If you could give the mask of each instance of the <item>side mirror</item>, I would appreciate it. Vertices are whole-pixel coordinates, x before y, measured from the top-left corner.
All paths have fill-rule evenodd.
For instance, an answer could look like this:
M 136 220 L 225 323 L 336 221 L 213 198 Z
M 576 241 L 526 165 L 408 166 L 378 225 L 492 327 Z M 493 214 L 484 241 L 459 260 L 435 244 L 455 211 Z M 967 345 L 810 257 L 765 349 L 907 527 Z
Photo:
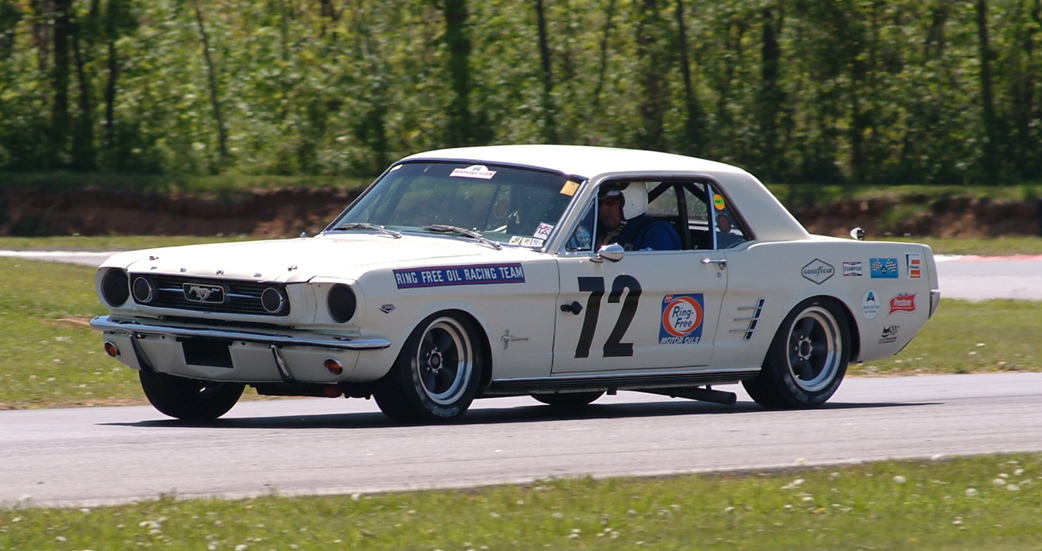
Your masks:
M 860 227 L 856 227 L 850 231 L 850 236 L 854 239 L 861 241 L 863 241 L 865 237 L 865 233 L 866 233 L 864 229 Z
M 625 254 L 625 249 L 619 243 L 612 243 L 603 246 L 599 249 L 595 261 L 601 262 L 605 259 L 615 262 L 621 261 Z

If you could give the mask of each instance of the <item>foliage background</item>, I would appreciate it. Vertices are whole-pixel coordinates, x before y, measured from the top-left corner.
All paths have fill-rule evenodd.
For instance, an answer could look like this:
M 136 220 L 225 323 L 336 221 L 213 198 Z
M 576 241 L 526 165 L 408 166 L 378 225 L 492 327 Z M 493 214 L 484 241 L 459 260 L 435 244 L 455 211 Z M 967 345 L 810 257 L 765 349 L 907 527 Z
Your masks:
M 1042 166 L 1042 0 L 239 0 L 0 0 L 0 173 L 69 171 L 138 174 L 211 174 L 373 176 L 399 156 L 426 149 L 467 144 L 553 142 L 660 149 L 735 163 L 776 182 L 995 184 L 1037 179 Z

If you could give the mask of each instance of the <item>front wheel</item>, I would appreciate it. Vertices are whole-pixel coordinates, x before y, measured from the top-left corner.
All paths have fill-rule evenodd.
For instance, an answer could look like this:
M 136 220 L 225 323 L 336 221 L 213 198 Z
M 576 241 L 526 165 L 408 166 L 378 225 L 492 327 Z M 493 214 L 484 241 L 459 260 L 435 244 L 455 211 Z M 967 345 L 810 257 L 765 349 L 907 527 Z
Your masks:
M 850 333 L 846 318 L 841 309 L 832 299 L 812 298 L 802 302 L 793 309 L 780 326 L 766 357 L 760 373 L 755 379 L 743 381 L 745 389 L 757 403 L 767 408 L 801 408 L 818 406 L 827 401 L 839 387 L 847 369 L 850 351 Z
M 377 404 L 384 413 L 393 420 L 406 423 L 448 421 L 459 417 L 467 410 L 477 393 L 485 363 L 479 334 L 472 322 L 455 313 L 437 313 L 425 319 L 408 338 L 393 368 L 374 393 Z
M 207 421 L 216 419 L 229 411 L 237 402 L 246 386 L 238 383 L 204 381 L 172 376 L 165 374 L 140 371 L 139 376 L 143 391 L 151 404 L 161 413 L 178 419 L 190 421 Z

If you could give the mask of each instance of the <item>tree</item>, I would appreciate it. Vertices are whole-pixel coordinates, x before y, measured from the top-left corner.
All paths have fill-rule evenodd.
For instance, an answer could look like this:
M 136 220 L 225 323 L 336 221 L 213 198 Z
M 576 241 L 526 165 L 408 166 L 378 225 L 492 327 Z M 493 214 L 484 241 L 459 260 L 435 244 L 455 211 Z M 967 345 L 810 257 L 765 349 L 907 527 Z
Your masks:
M 658 0 L 640 0 L 637 5 L 637 19 L 636 52 L 639 65 L 639 87 L 641 94 L 638 105 L 641 124 L 634 139 L 635 147 L 666 152 L 667 146 L 664 128 L 664 119 L 668 106 L 668 92 L 665 77 L 667 73 L 664 52 L 668 46 L 662 34 L 665 27 Z
M 975 0 L 976 17 L 980 68 L 979 73 L 981 89 L 981 108 L 983 117 L 984 135 L 982 163 L 984 174 L 990 183 L 995 183 L 999 175 L 1000 164 L 999 151 L 1001 139 L 999 126 L 993 94 L 992 62 L 995 56 L 990 46 L 988 16 L 988 0 Z
M 471 89 L 469 59 L 472 47 L 466 31 L 467 13 L 466 0 L 443 0 L 442 9 L 445 20 L 445 29 L 444 40 L 449 50 L 448 67 L 451 82 L 452 96 L 448 109 L 448 119 L 446 131 L 446 141 L 449 146 L 473 145 L 476 141 L 474 135 L 475 121 L 471 119 L 470 96 Z
M 69 36 L 71 32 L 70 12 L 72 8 L 70 0 L 54 0 L 53 11 L 53 41 L 54 63 L 52 71 L 52 89 L 53 95 L 51 131 L 51 146 L 52 150 L 51 169 L 58 169 L 66 165 L 70 120 L 68 91 L 70 70 L 69 53 Z
M 7 58 L 13 52 L 15 44 L 15 30 L 22 18 L 22 14 L 17 5 L 13 0 L 0 0 L 0 59 Z
M 548 143 L 557 143 L 556 125 L 554 117 L 555 113 L 553 98 L 553 90 L 554 86 L 551 55 L 547 30 L 546 16 L 542 0 L 535 0 L 539 45 L 542 73 L 543 92 L 542 96 L 543 116 L 543 138 Z
M 118 88 L 117 84 L 120 73 L 120 58 L 117 44 L 121 37 L 132 34 L 137 26 L 136 20 L 133 15 L 131 5 L 131 0 L 108 0 L 105 5 L 102 20 L 102 37 L 105 43 L 107 75 L 104 95 L 105 111 L 104 131 L 105 129 L 104 148 L 112 155 L 116 146 L 116 141 L 114 135 L 116 123 L 115 118 L 116 97 Z
M 693 86 L 689 59 L 688 44 L 683 6 L 684 0 L 676 0 L 675 17 L 677 25 L 677 36 L 678 52 L 684 85 L 684 104 L 685 118 L 683 134 L 683 142 L 679 148 L 684 154 L 695 155 L 701 154 L 703 147 L 703 136 L 706 131 L 704 114 L 696 91 Z
M 210 45 L 204 22 L 203 14 L 197 0 L 193 0 L 193 5 L 201 41 L 207 72 L 210 98 L 217 130 L 219 150 L 222 161 L 228 157 L 226 132 L 220 106 L 220 100 L 216 74 L 216 69 L 210 53 Z
M 781 64 L 781 49 L 778 39 L 782 29 L 784 20 L 784 12 L 781 7 L 775 8 L 769 6 L 762 9 L 760 14 L 762 18 L 760 85 L 757 91 L 756 106 L 760 140 L 758 165 L 769 174 L 778 175 L 783 173 L 781 159 L 783 148 L 780 142 L 779 119 L 784 107 L 785 95 L 781 85 L 779 72 Z

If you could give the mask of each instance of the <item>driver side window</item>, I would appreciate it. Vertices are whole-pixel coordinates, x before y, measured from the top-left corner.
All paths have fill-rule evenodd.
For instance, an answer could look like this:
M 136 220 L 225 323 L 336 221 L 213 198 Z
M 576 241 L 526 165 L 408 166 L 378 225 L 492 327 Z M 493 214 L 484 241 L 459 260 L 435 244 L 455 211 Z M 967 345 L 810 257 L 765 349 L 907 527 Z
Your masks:
M 589 208 L 565 246 L 568 252 L 592 252 L 594 247 L 595 224 L 596 200 Z

